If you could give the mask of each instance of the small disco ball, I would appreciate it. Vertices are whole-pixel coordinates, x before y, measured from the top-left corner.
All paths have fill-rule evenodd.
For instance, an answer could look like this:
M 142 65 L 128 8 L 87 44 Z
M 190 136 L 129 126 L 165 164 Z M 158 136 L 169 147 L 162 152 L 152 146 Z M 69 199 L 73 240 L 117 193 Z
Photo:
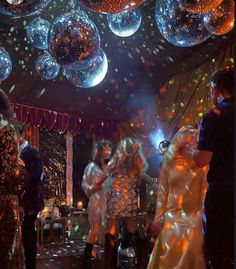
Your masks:
M 159 31 L 168 42 L 176 46 L 185 47 L 190 47 L 195 46 L 203 42 L 208 39 L 211 35 L 205 27 L 203 20 L 203 15 L 199 14 L 193 14 L 186 11 L 181 8 L 177 0 L 160 0 L 156 2 L 155 14 L 156 20 Z
M 234 0 L 224 0 L 220 5 L 211 12 L 206 14 L 205 13 L 204 20 L 205 26 L 209 32 L 215 35 L 222 35 L 226 34 L 231 31 L 234 27 L 235 20 L 234 17 L 234 7 L 235 5 Z
M 82 5 L 86 7 L 95 12 L 102 13 L 119 13 L 125 11 L 131 10 L 135 8 L 144 2 L 146 0 L 114 0 L 79 0 L 78 2 Z
M 0 81 L 7 79 L 10 74 L 12 70 L 12 62 L 8 53 L 3 47 L 0 47 Z
M 39 49 L 47 49 L 48 47 L 48 36 L 50 25 L 50 23 L 46 20 L 39 17 L 37 18 L 36 18 L 29 23 L 26 28 L 27 36 L 33 46 Z
M 12 5 L 17 5 L 21 4 L 24 0 L 7 0 L 8 3 Z
M 60 16 L 52 23 L 49 34 L 49 49 L 52 55 L 60 65 L 68 65 L 76 62 L 81 69 L 85 68 L 92 64 L 100 48 L 100 36 L 97 28 L 93 22 L 81 12 L 70 12 Z
M 206 13 L 212 10 L 218 6 L 223 0 L 178 0 L 178 3 L 179 1 L 181 7 L 185 9 L 189 12 L 194 13 Z
M 35 65 L 36 67 L 36 71 L 43 79 L 47 80 L 51 80 L 55 78 L 56 78 L 60 71 L 60 65 L 58 65 L 56 61 L 52 58 L 50 54 L 47 53 L 40 56 L 38 58 Z
M 0 0 L 0 13 L 15 18 L 23 17 L 32 15 L 40 13 L 49 3 L 52 0 L 7 0 L 9 1 L 4 0 Z
M 134 34 L 139 28 L 141 24 L 142 19 L 142 15 L 140 9 L 134 9 L 136 10 L 127 11 L 120 13 L 112 14 L 108 14 L 107 17 L 109 27 L 114 34 L 121 37 L 128 37 Z
M 69 80 L 77 87 L 86 88 L 90 88 L 96 86 L 102 82 L 106 75 L 108 68 L 108 62 L 107 57 L 105 53 L 101 48 L 95 60 L 92 64 L 92 65 L 87 68 L 83 70 L 78 69 L 76 65 L 76 64 L 69 65 L 64 67 L 64 73 L 68 80 Z

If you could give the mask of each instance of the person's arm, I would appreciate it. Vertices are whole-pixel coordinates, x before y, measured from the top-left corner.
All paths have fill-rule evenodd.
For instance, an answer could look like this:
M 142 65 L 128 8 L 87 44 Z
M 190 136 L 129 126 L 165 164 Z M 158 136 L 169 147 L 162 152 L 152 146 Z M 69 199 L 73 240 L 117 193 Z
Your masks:
M 90 163 L 85 169 L 82 182 L 82 188 L 88 198 L 94 193 L 100 190 L 101 190 L 101 186 L 99 186 L 95 184 L 97 179 L 99 178 L 98 172 L 96 172 L 96 168 L 94 163 Z
M 197 166 L 201 168 L 208 165 L 211 161 L 216 143 L 217 128 L 218 122 L 218 115 L 216 114 L 212 111 L 206 113 L 203 118 L 200 124 L 199 138 L 198 143 L 198 147 L 197 149 L 193 151 L 193 156 Z
M 112 173 L 119 165 L 123 160 L 123 157 L 121 152 L 117 151 L 112 157 L 111 159 L 105 167 L 103 171 L 103 175 L 102 175 L 98 178 L 97 179 L 95 183 L 96 185 L 100 185 L 101 186 L 109 177 Z
M 212 158 L 213 152 L 209 151 L 201 150 L 196 150 L 194 154 L 194 158 L 196 163 L 199 168 L 203 168 L 205 166 L 209 165 L 209 162 L 210 164 Z
M 152 185 L 154 181 L 152 177 L 150 176 L 145 172 L 143 172 L 142 174 L 141 172 L 141 177 L 144 179 L 147 184 Z

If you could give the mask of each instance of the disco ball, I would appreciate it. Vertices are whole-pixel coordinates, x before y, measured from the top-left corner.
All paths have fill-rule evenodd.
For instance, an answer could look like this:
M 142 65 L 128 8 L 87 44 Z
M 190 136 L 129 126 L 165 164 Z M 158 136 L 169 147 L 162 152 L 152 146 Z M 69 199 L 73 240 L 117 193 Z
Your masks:
M 78 2 L 84 6 L 88 8 L 93 11 L 101 13 L 119 13 L 125 11 L 131 10 L 135 8 L 144 2 L 146 0 L 115 0 L 117 1 L 111 0 L 79 0 Z
M 99 50 L 100 46 L 100 36 L 97 28 L 93 22 L 89 18 L 78 12 L 70 12 L 56 18 L 51 27 L 49 34 L 49 48 L 52 55 L 56 60 L 59 64 L 66 65 L 76 62 L 81 69 L 85 68 L 92 64 Z
M 107 57 L 103 50 L 101 48 L 93 64 L 84 70 L 81 70 L 77 68 L 76 64 L 69 65 L 64 67 L 64 73 L 68 80 L 70 80 L 75 86 L 83 88 L 90 88 L 95 86 L 102 82 L 102 81 L 105 77 L 108 69 L 108 64 Z
M 7 0 L 8 3 L 12 5 L 17 5 L 21 4 L 24 0 Z
M 107 17 L 109 27 L 113 33 L 119 36 L 124 37 L 128 37 L 134 34 L 139 28 L 141 24 L 142 18 L 141 10 L 137 9 L 120 13 L 112 14 L 108 14 Z
M 188 11 L 194 13 L 205 13 L 210 11 L 217 7 L 223 0 L 178 0 L 178 3 L 179 1 L 181 7 L 182 7 Z
M 33 15 L 36 14 L 40 13 L 43 9 L 43 8 L 47 6 L 51 0 L 7 0 L 9 1 L 4 0 L 0 0 L 0 13 L 9 16 L 16 18 Z
M 233 0 L 224 0 L 222 4 L 221 4 L 215 9 L 214 9 L 211 13 L 205 14 L 204 18 L 205 26 L 209 32 L 215 35 L 223 35 L 227 33 L 233 29 L 234 27 L 234 8 L 235 4 Z
M 39 17 L 33 20 L 27 25 L 26 30 L 28 39 L 29 39 L 33 46 L 39 49 L 47 49 L 48 47 L 48 36 L 50 25 L 50 23 L 46 20 Z
M 159 0 L 156 4 L 155 13 L 156 21 L 160 32 L 167 41 L 176 46 L 184 47 L 188 47 L 195 46 L 203 42 L 208 39 L 211 35 L 207 30 L 204 25 L 203 19 L 203 15 L 199 14 L 193 14 L 186 11 L 181 8 L 177 0 Z
M 12 70 L 12 62 L 8 53 L 3 47 L 0 47 L 0 81 L 7 79 L 10 74 Z
M 36 70 L 39 75 L 44 79 L 46 80 L 50 80 L 56 78 L 59 73 L 60 69 L 60 65 L 58 65 L 56 61 L 52 58 L 50 54 L 47 53 L 47 54 L 40 55 L 36 61 Z

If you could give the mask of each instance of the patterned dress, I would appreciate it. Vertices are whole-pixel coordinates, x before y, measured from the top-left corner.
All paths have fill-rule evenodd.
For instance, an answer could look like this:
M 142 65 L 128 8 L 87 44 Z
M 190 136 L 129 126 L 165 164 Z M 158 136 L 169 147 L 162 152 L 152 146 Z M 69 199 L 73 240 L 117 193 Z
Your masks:
M 18 199 L 16 193 L 17 179 L 16 181 L 17 169 L 18 151 L 16 139 L 15 132 L 14 128 L 6 121 L 0 119 L 0 146 L 1 150 L 0 159 L 0 268 L 9 269 L 18 269 L 23 268 L 23 254 L 21 242 L 21 234 Z
M 107 195 L 107 218 L 117 218 L 115 219 L 123 218 L 136 217 L 137 212 L 139 192 L 140 176 L 141 172 L 145 172 L 147 170 L 147 166 L 146 161 L 142 153 L 141 147 L 136 140 L 129 138 L 120 141 L 116 151 L 105 169 L 104 173 L 109 176 L 107 180 L 111 181 L 110 182 L 110 188 Z M 129 150 L 127 149 L 129 145 Z

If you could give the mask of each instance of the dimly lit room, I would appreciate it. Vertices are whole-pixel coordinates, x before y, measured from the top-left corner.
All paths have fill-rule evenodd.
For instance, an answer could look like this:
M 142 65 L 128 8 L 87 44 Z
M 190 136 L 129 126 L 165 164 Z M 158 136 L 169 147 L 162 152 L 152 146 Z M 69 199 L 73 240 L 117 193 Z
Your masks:
M 0 269 L 7 269 L 228 269 L 234 269 L 234 43 L 234 0 L 0 0 Z

